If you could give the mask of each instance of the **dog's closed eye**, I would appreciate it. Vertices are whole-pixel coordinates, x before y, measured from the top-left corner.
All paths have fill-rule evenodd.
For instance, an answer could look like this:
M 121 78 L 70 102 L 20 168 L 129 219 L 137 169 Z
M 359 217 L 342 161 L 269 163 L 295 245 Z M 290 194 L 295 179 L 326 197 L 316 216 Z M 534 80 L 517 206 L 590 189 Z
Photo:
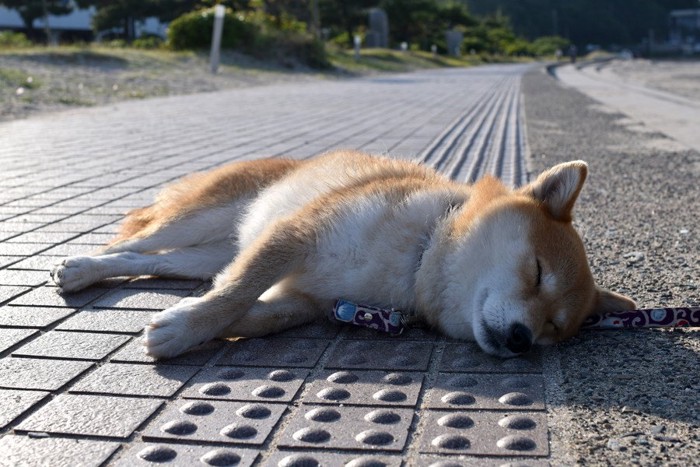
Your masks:
M 547 321 L 544 326 L 544 330 L 546 334 L 556 335 L 557 334 L 559 330 L 557 326 L 551 321 Z

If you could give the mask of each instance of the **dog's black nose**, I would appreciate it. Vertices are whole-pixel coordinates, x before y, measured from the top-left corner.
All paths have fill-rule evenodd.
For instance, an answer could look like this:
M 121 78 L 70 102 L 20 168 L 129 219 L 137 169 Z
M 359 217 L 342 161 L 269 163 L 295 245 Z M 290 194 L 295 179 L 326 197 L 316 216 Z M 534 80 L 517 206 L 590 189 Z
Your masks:
M 510 327 L 506 341 L 506 347 L 512 352 L 518 354 L 526 352 L 532 347 L 532 333 L 527 327 L 519 323 L 515 323 Z

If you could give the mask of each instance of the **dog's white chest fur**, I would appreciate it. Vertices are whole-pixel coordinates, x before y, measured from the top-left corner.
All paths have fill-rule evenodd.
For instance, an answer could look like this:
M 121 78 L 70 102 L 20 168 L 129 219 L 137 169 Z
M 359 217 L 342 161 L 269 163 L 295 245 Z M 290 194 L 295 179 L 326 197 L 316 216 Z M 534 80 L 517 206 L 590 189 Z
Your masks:
M 339 298 L 370 300 L 375 304 L 386 304 L 408 309 L 415 308 L 415 273 L 420 264 L 422 254 L 437 223 L 444 217 L 453 197 L 449 192 L 436 190 L 415 193 L 399 204 L 394 204 L 382 193 L 366 196 L 350 196 L 339 201 L 344 204 L 339 210 L 342 214 L 335 216 L 332 223 L 316 240 L 316 248 L 310 252 L 303 274 L 295 275 L 292 282 L 295 288 L 322 300 L 331 300 Z M 321 177 L 285 180 L 270 187 L 252 204 L 241 226 L 239 236 L 241 249 L 248 247 L 262 232 L 265 228 L 280 219 L 291 215 L 312 201 L 323 203 L 325 198 L 335 190 L 350 183 L 352 178 L 347 171 L 331 179 Z

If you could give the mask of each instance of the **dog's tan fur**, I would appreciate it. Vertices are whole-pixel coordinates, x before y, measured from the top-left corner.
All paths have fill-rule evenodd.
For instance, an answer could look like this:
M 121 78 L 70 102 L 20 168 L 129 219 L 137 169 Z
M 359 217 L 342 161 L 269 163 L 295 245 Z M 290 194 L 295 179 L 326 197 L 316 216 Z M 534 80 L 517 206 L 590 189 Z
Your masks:
M 375 157 L 352 151 L 338 151 L 305 162 L 276 159 L 233 164 L 205 174 L 193 175 L 163 191 L 152 206 L 130 212 L 117 238 L 99 256 L 70 258 L 53 270 L 54 280 L 67 291 L 75 290 L 108 276 L 149 274 L 209 278 L 218 270 L 212 290 L 201 298 L 189 299 L 157 316 L 146 331 L 147 352 L 159 358 L 175 355 L 216 336 L 260 336 L 316 319 L 338 298 L 411 311 L 449 336 L 476 340 L 487 352 L 508 357 L 527 350 L 533 342 L 550 343 L 572 336 L 589 313 L 634 307 L 632 300 L 595 287 L 582 244 L 571 224 L 573 206 L 587 176 L 586 164 L 578 161 L 557 166 L 527 186 L 513 192 L 489 176 L 470 186 L 452 181 L 427 168 L 410 162 Z

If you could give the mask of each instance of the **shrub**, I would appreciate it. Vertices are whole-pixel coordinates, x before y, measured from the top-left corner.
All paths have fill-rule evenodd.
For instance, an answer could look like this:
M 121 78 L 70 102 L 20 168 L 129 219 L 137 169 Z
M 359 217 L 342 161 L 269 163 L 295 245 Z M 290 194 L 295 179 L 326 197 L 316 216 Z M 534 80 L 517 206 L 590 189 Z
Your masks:
M 147 36 L 145 37 L 141 37 L 133 41 L 131 45 L 136 48 L 143 49 L 157 49 L 163 47 L 164 41 L 160 37 L 156 36 Z
M 222 40 L 222 48 L 235 49 L 262 59 L 276 59 L 289 67 L 296 61 L 315 68 L 326 68 L 330 66 L 326 56 L 324 45 L 306 32 L 304 24 L 289 17 L 274 18 L 260 10 L 235 14 L 228 8 L 225 13 Z M 214 17 L 213 8 L 188 13 L 174 20 L 168 30 L 168 41 L 170 46 L 176 49 L 201 49 L 210 47 Z
M 214 8 L 199 10 L 184 14 L 171 22 L 168 31 L 168 42 L 171 47 L 178 50 L 189 49 L 201 49 L 210 47 L 211 43 L 214 20 Z M 241 15 L 236 15 L 228 8 L 224 17 L 224 24 L 221 44 L 223 48 L 239 48 L 246 44 L 251 42 L 256 32 L 255 26 L 245 21 L 245 17 Z
M 557 50 L 566 51 L 570 43 L 570 41 L 559 36 L 545 36 L 535 39 L 532 43 L 532 49 L 534 54 L 538 56 L 554 55 Z
M 2 31 L 0 34 L 0 47 L 15 48 L 29 47 L 33 44 L 27 38 L 25 34 L 8 31 Z
M 527 41 L 520 38 L 516 38 L 511 41 L 504 43 L 502 46 L 504 53 L 509 56 L 528 56 L 533 54 L 531 44 Z

